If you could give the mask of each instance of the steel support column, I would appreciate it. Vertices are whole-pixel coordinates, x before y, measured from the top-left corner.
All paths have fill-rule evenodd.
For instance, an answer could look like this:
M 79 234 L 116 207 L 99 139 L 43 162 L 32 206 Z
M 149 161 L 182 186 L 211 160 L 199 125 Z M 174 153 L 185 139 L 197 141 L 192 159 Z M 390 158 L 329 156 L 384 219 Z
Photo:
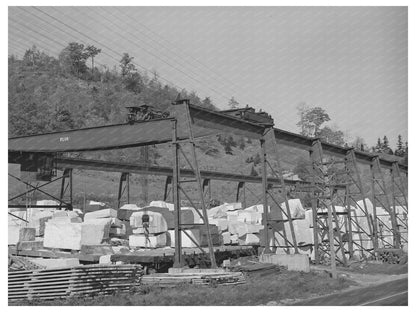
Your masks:
M 179 187 L 179 182 L 180 178 L 179 173 L 179 148 L 177 140 L 177 121 L 172 119 L 172 134 L 173 164 L 172 187 L 175 221 L 175 252 L 174 263 L 173 267 L 182 267 L 183 265 L 181 231 L 181 213 Z
M 262 159 L 262 185 L 263 207 L 263 214 L 262 219 L 264 227 L 263 234 L 264 232 L 264 253 L 271 253 L 270 245 L 269 230 L 269 214 L 267 189 L 268 185 L 267 180 L 267 157 L 266 153 L 265 138 L 260 139 Z

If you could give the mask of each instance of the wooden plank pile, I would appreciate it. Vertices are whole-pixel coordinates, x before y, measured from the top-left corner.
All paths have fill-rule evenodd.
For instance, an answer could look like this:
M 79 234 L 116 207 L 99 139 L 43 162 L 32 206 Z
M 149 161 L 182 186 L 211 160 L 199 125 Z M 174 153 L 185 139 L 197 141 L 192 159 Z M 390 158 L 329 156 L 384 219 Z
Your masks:
M 116 292 L 124 292 L 129 291 L 140 284 L 143 273 L 141 265 L 84 265 L 70 268 L 61 268 L 42 270 L 8 271 L 8 297 L 9 301 L 29 300 L 38 299 L 43 300 L 65 298 L 75 296 L 89 296 L 110 294 Z
M 175 287 L 180 285 L 184 285 L 188 284 L 209 286 L 214 285 L 232 285 L 241 284 L 246 282 L 244 274 L 240 272 L 207 273 L 201 273 L 178 273 L 174 274 L 166 273 L 161 273 L 157 274 L 147 275 L 142 278 L 142 285 L 151 285 L 161 287 Z

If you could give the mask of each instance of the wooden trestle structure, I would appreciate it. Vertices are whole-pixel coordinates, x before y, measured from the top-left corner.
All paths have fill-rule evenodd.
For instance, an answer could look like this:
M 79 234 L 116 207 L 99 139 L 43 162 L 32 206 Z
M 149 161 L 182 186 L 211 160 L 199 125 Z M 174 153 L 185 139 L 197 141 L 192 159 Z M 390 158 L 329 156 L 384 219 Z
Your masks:
M 118 207 L 125 195 L 129 202 L 129 178 L 131 174 L 145 174 L 166 176 L 165 199 L 170 185 L 172 190 L 175 218 L 175 253 L 174 266 L 179 267 L 183 265 L 183 255 L 181 247 L 180 200 L 183 196 L 201 210 L 200 215 L 209 232 L 207 211 L 211 179 L 238 182 L 236 200 L 240 200 L 246 183 L 262 183 L 263 223 L 265 227 L 262 240 L 265 253 L 274 252 L 270 246 L 270 237 L 275 235 L 274 231 L 282 220 L 272 218 L 268 206 L 277 207 L 281 215 L 286 215 L 291 233 L 283 233 L 285 241 L 297 254 L 298 248 L 287 197 L 289 186 L 313 193 L 313 216 L 315 259 L 319 262 L 329 259 L 334 267 L 336 261 L 343 265 L 358 252 L 360 256 L 377 258 L 378 249 L 387 245 L 385 237 L 380 237 L 379 230 L 383 220 L 377 216 L 376 205 L 381 205 L 390 216 L 393 241 L 391 248 L 401 248 L 407 241 L 407 189 L 403 175 L 407 175 L 407 167 L 376 155 L 330 144 L 311 138 L 273 128 L 273 121 L 264 123 L 261 118 L 245 119 L 229 113 L 213 111 L 190 104 L 188 100 L 177 100 L 171 107 L 172 114 L 167 118 L 130 122 L 122 124 L 80 129 L 20 137 L 9 138 L 9 162 L 22 164 L 22 170 L 39 174 L 44 168 L 63 171 L 62 176 L 51 179 L 39 186 L 35 186 L 17 177 L 11 176 L 26 184 L 27 191 L 9 199 L 9 207 L 27 207 L 20 204 L 12 204 L 16 200 L 38 190 L 60 202 L 57 208 L 72 209 L 72 169 L 112 171 L 121 172 L 118 194 Z M 257 177 L 200 170 L 195 149 L 195 141 L 199 138 L 222 133 L 232 134 L 260 141 L 262 160 L 262 177 Z M 144 165 L 108 162 L 61 157 L 66 152 L 108 150 L 162 144 L 171 143 L 173 167 L 159 167 Z M 314 178 L 311 182 L 284 180 L 278 153 L 280 145 L 294 146 L 309 152 Z M 370 191 L 364 190 L 361 173 L 357 164 L 369 166 L 372 174 L 372 187 Z M 186 182 L 195 182 L 198 189 L 198 203 L 194 203 L 181 185 Z M 56 181 L 62 182 L 59 198 L 45 192 L 41 188 Z M 364 204 L 358 207 L 365 222 L 361 222 L 353 215 L 351 207 L 357 207 L 359 200 Z M 211 240 L 209 238 L 209 261 L 214 268 L 216 263 Z M 273 193 L 273 188 L 280 188 L 285 203 L 280 204 Z M 390 172 L 392 187 L 389 191 L 386 187 L 384 169 Z M 406 213 L 398 216 L 395 206 L 403 206 Z M 188 169 L 179 168 L 180 158 L 188 164 Z M 347 212 L 337 212 L 336 205 L 347 207 Z M 370 210 L 365 199 L 369 194 L 373 205 Z M 185 152 L 184 145 L 191 146 L 190 156 Z M 273 157 L 276 161 L 274 168 L 270 161 Z M 353 233 L 360 238 L 353 239 Z M 52 159 L 53 167 L 49 164 Z

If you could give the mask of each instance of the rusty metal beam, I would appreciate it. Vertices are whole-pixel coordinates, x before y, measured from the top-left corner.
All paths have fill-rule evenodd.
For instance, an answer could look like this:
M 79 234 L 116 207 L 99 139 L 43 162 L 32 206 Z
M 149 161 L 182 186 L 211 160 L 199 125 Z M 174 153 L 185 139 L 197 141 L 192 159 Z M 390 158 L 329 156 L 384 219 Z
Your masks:
M 172 118 L 136 122 L 132 124 L 121 124 L 57 132 L 37 135 L 9 138 L 9 151 L 34 152 L 55 152 L 78 151 L 105 150 L 159 144 L 172 141 L 170 125 Z M 255 139 L 260 139 L 264 131 L 264 126 L 219 112 L 210 110 L 194 105 L 189 105 L 194 137 L 198 138 L 223 133 L 231 133 Z M 293 146 L 310 151 L 314 138 L 304 136 L 279 129 L 274 129 L 277 144 Z M 179 106 L 171 105 L 172 115 L 178 122 L 178 140 L 189 139 L 186 129 L 185 117 Z M 345 157 L 349 149 L 339 146 L 322 142 L 322 148 L 324 153 L 331 156 Z M 356 151 L 356 158 L 358 162 L 370 165 L 374 154 Z M 380 166 L 389 170 L 394 162 L 380 157 Z M 407 166 L 399 165 L 400 171 L 407 172 Z
M 62 157 L 56 159 L 56 165 L 57 169 L 63 170 L 64 168 L 68 168 L 112 172 L 127 172 L 139 174 L 148 174 L 162 176 L 172 176 L 172 167 L 148 166 L 129 163 L 112 162 L 96 160 L 79 159 Z M 219 172 L 201 170 L 201 177 L 204 179 L 218 180 L 239 182 L 256 183 L 260 184 L 262 181 L 261 177 Z M 180 169 L 180 175 L 187 178 L 194 177 L 193 171 L 190 169 Z M 305 186 L 310 184 L 309 182 L 301 181 L 285 180 L 285 184 L 295 185 L 298 183 Z M 268 183 L 273 184 L 281 184 L 280 180 L 275 178 L 268 178 Z

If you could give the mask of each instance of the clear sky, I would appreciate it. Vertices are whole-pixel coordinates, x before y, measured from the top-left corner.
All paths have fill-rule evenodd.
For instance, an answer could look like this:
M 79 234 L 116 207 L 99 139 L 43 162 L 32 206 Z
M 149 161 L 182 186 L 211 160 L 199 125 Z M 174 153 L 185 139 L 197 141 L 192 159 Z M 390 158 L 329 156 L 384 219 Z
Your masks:
M 139 69 L 156 70 L 160 77 L 188 90 L 195 90 L 201 98 L 209 96 L 219 108 L 226 109 L 228 100 L 232 96 L 243 105 L 249 105 L 268 112 L 274 117 L 276 126 L 289 131 L 298 132 L 296 125 L 299 119 L 296 108 L 299 103 L 304 102 L 308 105 L 323 107 L 333 120 L 328 124 L 348 133 L 350 139 L 361 135 L 369 145 L 374 145 L 378 137 L 387 136 L 394 148 L 399 133 L 407 140 L 408 92 L 408 13 L 406 7 L 53 7 L 25 8 L 9 7 L 9 54 L 23 55 L 25 49 L 34 44 L 55 57 L 70 40 L 94 45 L 103 51 L 96 59 L 96 63 L 112 67 L 116 65 L 123 52 L 128 52 L 134 59 Z

